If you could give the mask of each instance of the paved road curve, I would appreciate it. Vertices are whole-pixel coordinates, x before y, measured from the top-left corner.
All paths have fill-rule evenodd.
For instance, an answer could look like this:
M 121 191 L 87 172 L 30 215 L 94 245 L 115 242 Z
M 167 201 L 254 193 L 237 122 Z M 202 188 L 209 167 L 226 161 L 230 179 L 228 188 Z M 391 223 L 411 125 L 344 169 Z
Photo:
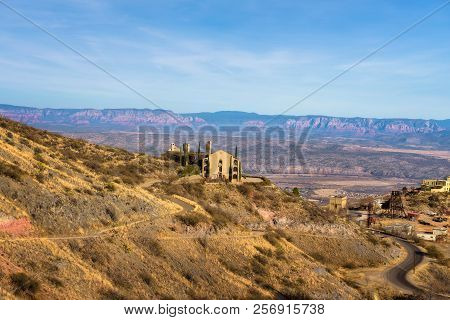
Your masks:
M 394 238 L 397 242 L 407 250 L 407 256 L 401 263 L 390 269 L 386 271 L 387 280 L 396 286 L 412 294 L 417 294 L 421 292 L 421 290 L 408 281 L 406 277 L 407 273 L 411 270 L 416 266 L 422 262 L 423 258 L 423 253 L 418 247 L 413 244 L 403 240 L 396 238 Z

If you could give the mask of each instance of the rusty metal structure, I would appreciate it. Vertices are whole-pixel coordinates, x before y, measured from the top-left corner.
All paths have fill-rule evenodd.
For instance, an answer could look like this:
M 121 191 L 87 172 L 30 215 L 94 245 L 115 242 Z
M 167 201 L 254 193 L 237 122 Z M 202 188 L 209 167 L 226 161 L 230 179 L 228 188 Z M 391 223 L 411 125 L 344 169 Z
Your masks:
M 392 190 L 391 195 L 389 202 L 389 213 L 390 213 L 392 217 L 397 216 L 406 216 L 405 210 L 404 207 L 404 196 L 403 196 L 401 191 L 393 191 Z

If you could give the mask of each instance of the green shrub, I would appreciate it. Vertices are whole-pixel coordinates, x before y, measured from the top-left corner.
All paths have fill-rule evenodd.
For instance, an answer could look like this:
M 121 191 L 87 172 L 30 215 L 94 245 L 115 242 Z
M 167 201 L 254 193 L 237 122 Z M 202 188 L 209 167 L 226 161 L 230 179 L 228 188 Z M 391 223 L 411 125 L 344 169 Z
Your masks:
M 368 234 L 367 236 L 367 240 L 374 245 L 377 245 L 379 243 L 379 239 L 375 236 L 371 234 Z
M 385 239 L 383 239 L 380 241 L 381 245 L 382 245 L 387 248 L 391 247 L 392 244 L 388 241 Z
M 152 275 L 146 272 L 144 272 L 140 274 L 140 277 L 145 284 L 150 287 L 153 287 L 155 284 L 155 277 Z
M 49 282 L 56 287 L 64 287 L 64 285 L 62 281 L 58 278 L 50 276 L 51 277 L 48 277 Z
M 31 146 L 28 140 L 23 138 L 20 138 L 20 143 L 25 146 L 28 147 L 30 147 Z
M 267 299 L 267 296 L 266 296 L 258 290 L 252 287 L 251 286 L 248 290 L 248 294 L 246 298 L 248 300 L 260 300 Z
M 254 193 L 254 187 L 252 185 L 248 184 L 237 185 L 238 192 L 239 191 L 243 196 L 248 197 L 252 197 Z
M 184 167 L 179 171 L 179 175 L 183 177 L 186 176 L 198 175 L 200 174 L 200 170 L 198 166 L 196 165 L 188 165 Z
M 253 258 L 263 265 L 266 265 L 268 262 L 268 260 L 264 255 L 258 254 L 253 257 Z
M 197 199 L 204 199 L 205 197 L 205 193 L 204 186 L 201 184 L 196 183 L 194 184 L 183 184 L 182 186 L 187 194 L 191 196 L 192 198 Z
M 155 239 L 151 237 L 144 237 L 140 239 L 139 242 L 141 244 L 146 248 L 155 256 L 159 256 L 159 257 L 163 256 L 164 252 L 164 251 L 160 243 Z
M 37 176 L 35 176 L 37 181 L 41 183 L 44 183 L 46 179 L 46 175 L 42 172 L 40 172 L 35 175 Z
M 248 265 L 246 264 L 243 265 L 233 259 L 227 259 L 224 257 L 220 257 L 219 260 L 221 264 L 225 266 L 226 269 L 234 273 L 243 277 L 248 277 L 250 274 L 250 269 Z
M 255 246 L 255 249 L 262 254 L 268 257 L 272 257 L 273 255 L 273 251 L 269 249 L 264 248 L 259 246 Z
M 439 259 L 437 260 L 443 259 L 444 255 L 438 249 L 435 245 L 431 245 L 426 247 L 428 253 L 428 257 L 429 256 L 432 258 Z
M 308 300 L 312 299 L 312 298 L 301 285 L 293 285 L 291 286 L 282 288 L 281 293 L 282 297 L 287 300 Z
M 42 163 L 47 164 L 49 163 L 43 158 L 43 157 L 41 153 L 36 153 L 34 156 L 35 160 Z
M 135 163 L 128 163 L 122 164 L 116 166 L 112 166 L 104 169 L 103 172 L 108 175 L 118 177 L 125 183 L 131 185 L 142 183 L 144 179 L 143 174 L 147 172 L 144 168 Z
M 207 204 L 203 204 L 204 209 L 210 214 L 213 219 L 213 224 L 219 228 L 222 228 L 231 223 L 235 223 L 235 220 L 233 216 L 228 212 L 218 207 L 215 207 Z
M 84 165 L 90 169 L 96 172 L 101 172 L 101 171 L 103 168 L 102 164 L 96 161 L 92 160 L 87 160 L 83 162 Z
M 348 262 L 344 264 L 343 267 L 347 269 L 355 269 L 357 267 L 354 262 Z
M 204 215 L 196 213 L 188 213 L 186 214 L 180 214 L 175 216 L 179 221 L 188 226 L 195 226 L 200 223 L 208 221 L 206 217 Z
M 275 254 L 276 258 L 279 260 L 287 260 L 287 259 L 284 248 L 282 247 L 280 243 L 278 243 L 274 246 L 276 247 Z
M 21 295 L 33 297 L 38 291 L 40 289 L 40 285 L 38 281 L 34 279 L 22 272 L 18 273 L 13 273 L 10 277 L 11 282 L 14 287 L 16 292 Z
M 116 222 L 120 220 L 120 214 L 117 209 L 116 207 L 112 206 L 105 208 L 106 214 L 108 214 L 109 215 L 112 221 Z
M 101 291 L 101 296 L 103 300 L 126 300 L 126 297 L 121 294 L 117 291 L 116 290 L 108 289 L 109 290 Z
M 266 275 L 267 272 L 265 266 L 258 261 L 259 260 L 253 259 L 251 264 L 253 272 L 258 275 Z
M 272 231 L 268 232 L 266 232 L 263 237 L 264 237 L 264 239 L 268 241 L 268 242 L 274 246 L 278 243 L 281 238 L 282 237 L 278 234 Z
M 314 258 L 316 260 L 322 263 L 324 263 L 328 260 L 320 253 L 318 252 L 314 252 L 309 255 Z
M 110 182 L 109 182 L 105 184 L 105 189 L 107 189 L 107 190 L 112 192 L 116 191 L 117 188 L 116 187 L 114 183 Z
M 287 241 L 292 242 L 293 240 L 292 236 L 291 236 L 284 231 L 285 230 L 280 229 L 276 229 L 275 232 L 281 237 L 287 240 Z
M 21 181 L 24 174 L 25 174 L 17 165 L 13 165 L 1 160 L 0 161 L 0 175 L 2 175 L 10 178 L 17 181 Z

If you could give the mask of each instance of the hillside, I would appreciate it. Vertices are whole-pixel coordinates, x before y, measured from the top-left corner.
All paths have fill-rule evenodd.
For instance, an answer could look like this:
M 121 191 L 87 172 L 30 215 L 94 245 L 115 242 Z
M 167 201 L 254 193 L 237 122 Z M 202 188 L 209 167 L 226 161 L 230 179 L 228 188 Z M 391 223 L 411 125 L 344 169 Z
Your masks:
M 101 146 L 35 129 L 19 123 L 0 118 L 0 299 L 216 299 L 293 298 L 344 299 L 373 298 L 375 290 L 380 297 L 389 297 L 396 293 L 385 288 L 376 288 L 369 291 L 345 280 L 345 269 L 381 266 L 400 256 L 400 249 L 389 241 L 380 242 L 343 218 L 332 214 L 299 197 L 281 190 L 269 182 L 239 185 L 206 183 L 198 179 L 179 178 L 175 164 L 142 154 L 135 154 L 119 149 Z

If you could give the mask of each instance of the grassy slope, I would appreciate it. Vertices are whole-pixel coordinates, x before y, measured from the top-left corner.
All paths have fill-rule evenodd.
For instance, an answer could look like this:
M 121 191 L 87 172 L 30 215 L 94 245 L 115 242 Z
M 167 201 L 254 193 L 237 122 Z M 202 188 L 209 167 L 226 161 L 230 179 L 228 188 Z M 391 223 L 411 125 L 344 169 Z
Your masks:
M 362 266 L 383 263 L 390 259 L 392 254 L 386 247 L 372 242 L 353 225 L 318 208 L 314 205 L 284 192 L 270 184 L 238 186 L 223 184 L 180 184 L 168 163 L 144 155 L 132 154 L 122 150 L 94 145 L 41 131 L 0 118 L 0 298 L 72 299 L 215 298 L 361 298 L 359 291 L 347 285 L 339 277 L 338 269 L 352 265 Z M 19 223 L 21 227 L 15 229 L 10 226 Z

